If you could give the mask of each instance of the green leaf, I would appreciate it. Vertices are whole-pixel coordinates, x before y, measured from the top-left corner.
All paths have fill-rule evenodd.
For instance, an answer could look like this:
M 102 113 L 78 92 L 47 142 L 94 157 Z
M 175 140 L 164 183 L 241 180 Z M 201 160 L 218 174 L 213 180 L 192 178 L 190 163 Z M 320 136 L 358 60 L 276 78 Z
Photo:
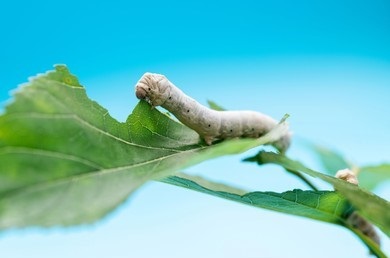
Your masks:
M 255 207 L 261 208 L 317 220 L 339 225 L 346 227 L 358 236 L 374 255 L 385 258 L 386 256 L 380 249 L 378 245 L 358 230 L 348 224 L 347 217 L 353 210 L 348 201 L 341 195 L 337 192 L 333 191 L 310 191 L 294 190 L 281 193 L 269 192 L 249 192 L 219 183 L 212 182 L 200 177 L 187 175 L 182 173 L 178 175 L 165 178 L 161 180 L 162 182 L 192 190 Z
M 262 164 L 273 163 L 281 166 L 288 170 L 294 171 L 307 174 L 313 177 L 319 178 L 333 185 L 335 189 L 345 197 L 359 212 L 361 214 L 374 224 L 378 226 L 385 234 L 390 235 L 390 203 L 374 194 L 358 187 L 358 186 L 351 184 L 339 179 L 318 172 L 310 169 L 298 162 L 290 159 L 282 155 L 270 152 L 260 152 L 259 154 L 253 157 L 246 159 L 246 161 L 253 161 Z
M 385 181 L 390 179 L 390 164 L 384 164 L 373 166 L 364 166 L 359 168 L 358 166 L 349 162 L 339 153 L 335 151 L 322 146 L 317 145 L 310 143 L 309 144 L 310 149 L 318 156 L 321 163 L 324 168 L 326 173 L 331 175 L 335 175 L 338 170 L 347 168 L 352 169 L 358 171 L 359 186 L 366 189 L 371 190 L 375 189 L 378 185 Z
M 76 77 L 70 74 L 65 66 L 56 66 L 55 70 L 38 76 L 14 94 L 14 100 L 0 117 L 0 229 L 13 227 L 67 225 L 93 222 L 110 212 L 125 200 L 135 190 L 148 180 L 156 179 L 171 175 L 184 168 L 206 160 L 224 155 L 240 153 L 257 146 L 274 141 L 283 126 L 276 128 L 267 135 L 257 139 L 247 139 L 226 141 L 212 146 L 204 146 L 195 132 L 149 106 L 146 102 L 142 101 L 137 105 L 125 123 L 118 122 L 109 115 L 108 111 L 87 97 L 85 90 L 79 83 Z
M 227 110 L 226 109 L 219 105 L 215 102 L 210 100 L 207 101 L 210 108 L 214 110 L 221 111 Z
M 344 219 L 344 215 L 349 212 L 351 207 L 345 199 L 337 193 L 333 191 L 305 191 L 297 189 L 281 193 L 269 192 L 247 192 L 243 190 L 230 187 L 222 184 L 214 183 L 198 177 L 193 177 L 183 174 L 172 176 L 160 180 L 160 181 L 211 195 L 257 207 L 289 214 L 301 216 L 313 219 L 341 225 Z
M 350 163 L 339 153 L 335 151 L 322 146 L 317 145 L 313 144 L 310 144 L 310 147 L 313 151 L 318 157 L 322 165 L 325 169 L 326 174 L 335 175 L 337 171 L 342 169 L 355 167 Z
M 390 180 L 390 164 L 380 164 L 382 165 L 372 166 L 365 166 L 360 168 L 359 171 L 358 175 L 359 185 L 364 188 L 371 190 L 373 189 L 380 184 L 386 182 L 384 181 Z

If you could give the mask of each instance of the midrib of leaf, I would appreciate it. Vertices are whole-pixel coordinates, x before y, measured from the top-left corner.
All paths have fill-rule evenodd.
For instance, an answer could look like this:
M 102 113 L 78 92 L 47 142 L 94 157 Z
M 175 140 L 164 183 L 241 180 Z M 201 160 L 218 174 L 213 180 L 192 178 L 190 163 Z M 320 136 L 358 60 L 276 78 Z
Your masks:
M 12 146 L 8 147 L 4 147 L 0 148 L 0 155 L 4 154 L 19 153 L 37 155 L 35 156 L 51 157 L 61 159 L 78 162 L 79 163 L 90 167 L 91 169 L 100 170 L 104 169 L 104 168 L 100 166 L 100 165 L 90 161 L 73 155 L 62 153 L 46 150 L 29 148 L 25 147 L 15 147 Z
M 84 120 L 79 116 L 75 114 L 68 113 L 60 114 L 31 113 L 18 113 L 7 115 L 6 118 L 11 119 L 24 119 L 29 118 L 29 119 L 33 118 L 41 120 L 41 119 L 54 120 L 62 119 L 67 120 L 73 120 L 81 125 L 84 125 L 101 134 L 109 137 L 117 141 L 125 144 L 131 146 L 135 146 L 141 148 L 156 150 L 160 150 L 176 152 L 180 152 L 180 150 L 169 148 L 159 147 L 147 146 L 135 143 L 119 137 L 109 132 L 95 126 L 88 122 Z M 176 139 L 170 138 L 160 134 L 154 133 L 159 136 L 167 138 L 170 140 L 178 140 Z M 204 149 L 206 146 L 198 145 L 199 149 Z M 126 124 L 121 123 L 122 127 Z M 145 129 L 150 130 L 146 126 Z
M 202 183 L 199 182 L 200 178 L 196 178 L 183 174 L 179 174 L 179 175 L 161 179 L 162 182 L 201 192 L 237 202 L 252 206 L 285 213 L 289 214 L 302 216 L 303 212 L 297 209 L 298 206 L 304 209 L 307 213 L 303 216 L 340 225 L 343 224 L 342 214 L 347 211 L 343 208 L 341 213 L 337 214 L 340 208 L 341 199 L 337 199 L 337 203 L 332 206 L 332 210 L 328 210 L 320 209 L 321 205 L 321 198 L 331 194 L 334 196 L 339 196 L 333 192 L 327 191 L 309 191 L 295 190 L 282 193 L 268 192 L 262 192 L 258 191 L 254 192 L 248 192 L 240 189 L 236 189 L 222 184 L 216 184 L 210 181 L 203 179 Z M 305 194 L 307 199 L 310 195 L 311 201 L 316 198 L 316 206 L 308 205 L 308 201 L 302 201 L 306 198 L 300 194 Z M 217 190 L 222 187 L 226 187 L 230 192 Z M 292 193 L 294 200 L 288 198 Z M 207 182 L 208 187 L 202 186 Z M 307 216 L 310 212 L 312 216 Z M 347 204 L 344 200 L 344 205 L 348 205 Z M 282 203 L 285 205 L 277 205 Z M 291 206 L 292 203 L 294 207 Z
M 4 193 L 6 196 L 10 192 L 14 193 L 26 191 L 31 191 L 31 189 L 41 189 L 46 187 L 50 187 L 50 185 L 75 181 L 79 179 L 83 179 L 116 173 L 130 170 L 137 167 L 141 167 L 148 164 L 157 163 L 157 164 L 164 160 L 169 159 L 173 159 L 177 156 L 181 156 L 185 153 L 192 153 L 196 151 L 204 149 L 203 147 L 198 149 L 189 150 L 175 153 L 161 157 L 134 164 L 109 168 L 104 168 L 88 160 L 78 158 L 77 156 L 61 153 L 39 149 L 34 149 L 22 147 L 5 147 L 0 149 L 6 150 L 2 152 L 13 153 L 19 153 L 30 154 L 38 156 L 48 157 L 48 156 L 57 158 L 62 159 L 66 159 L 78 162 L 84 165 L 90 166 L 93 170 L 82 174 L 70 175 L 66 177 L 46 182 L 42 182 L 35 184 L 20 187 L 20 188 L 11 190 Z M 146 180 L 154 179 L 176 173 L 173 171 L 161 171 L 157 173 L 154 171 L 150 171 L 147 175 Z M 150 177 L 151 174 L 156 174 L 152 177 Z M 187 167 L 184 164 L 183 168 Z M 0 192 L 0 196 L 2 195 Z

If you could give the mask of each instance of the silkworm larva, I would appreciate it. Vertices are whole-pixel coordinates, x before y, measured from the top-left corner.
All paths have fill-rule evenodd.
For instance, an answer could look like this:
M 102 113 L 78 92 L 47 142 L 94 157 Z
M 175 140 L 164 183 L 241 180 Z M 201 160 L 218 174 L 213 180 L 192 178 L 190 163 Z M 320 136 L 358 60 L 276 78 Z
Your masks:
M 145 73 L 137 83 L 135 89 L 136 97 L 147 101 L 152 107 L 161 106 L 171 112 L 177 119 L 190 128 L 196 131 L 204 140 L 210 146 L 215 140 L 239 137 L 244 137 L 257 138 L 267 133 L 277 125 L 277 121 L 270 117 L 259 112 L 251 111 L 218 111 L 207 108 L 185 94 L 164 76 L 159 74 L 149 73 Z M 282 152 L 286 151 L 290 144 L 291 133 L 286 132 L 281 138 L 271 144 Z
M 348 215 L 347 220 L 347 222 L 355 228 L 359 229 L 362 233 L 371 239 L 380 246 L 380 239 L 373 225 L 370 223 L 364 218 L 359 215 L 356 211 L 353 211 L 352 213 Z M 343 180 L 348 182 L 352 184 L 358 185 L 358 180 L 356 175 L 352 170 L 348 169 L 338 170 L 335 176 L 335 177 Z

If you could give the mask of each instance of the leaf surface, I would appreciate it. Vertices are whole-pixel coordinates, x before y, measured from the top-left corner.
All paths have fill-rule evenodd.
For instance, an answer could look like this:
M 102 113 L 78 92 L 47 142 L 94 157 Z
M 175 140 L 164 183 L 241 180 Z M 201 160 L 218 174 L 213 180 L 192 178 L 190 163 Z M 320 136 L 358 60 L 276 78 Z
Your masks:
M 280 212 L 288 214 L 296 215 L 336 224 L 342 224 L 343 217 L 351 208 L 346 200 L 334 191 L 305 191 L 297 189 L 281 193 L 271 192 L 262 192 L 258 191 L 254 192 L 247 192 L 243 190 L 230 187 L 225 185 L 212 182 L 198 177 L 194 177 L 182 174 L 176 176 L 172 176 L 165 178 L 160 181 L 200 192 L 245 204 L 252 206 Z
M 359 183 L 359 185 L 367 189 L 372 190 L 382 183 L 386 182 L 386 181 L 390 180 L 390 164 L 386 163 L 383 164 L 371 166 L 364 166 L 359 169 L 358 177 Z
M 386 258 L 386 256 L 380 249 L 378 245 L 369 238 L 353 227 L 348 223 L 347 218 L 354 209 L 347 200 L 336 191 L 305 191 L 297 189 L 280 193 L 255 191 L 257 192 L 250 192 L 223 184 L 210 181 L 198 176 L 193 176 L 182 173 L 174 176 L 170 176 L 159 181 L 166 183 L 229 200 L 248 205 L 253 207 L 266 209 L 307 218 L 340 225 L 346 227 L 359 237 L 374 255 L 381 258 Z
M 4 114 L 0 115 L 0 229 L 16 227 L 37 226 L 70 225 L 93 222 L 110 212 L 126 199 L 136 189 L 147 181 L 171 175 L 184 168 L 215 157 L 243 152 L 249 149 L 275 140 L 282 127 L 275 128 L 269 135 L 256 139 L 247 139 L 226 141 L 212 146 L 206 146 L 199 141 L 199 136 L 193 131 L 149 106 L 146 102 L 140 101 L 124 124 L 112 118 L 107 110 L 88 98 L 85 89 L 75 76 L 71 75 L 65 66 L 56 66 L 55 70 L 38 76 L 15 92 L 13 102 L 7 106 Z
M 352 169 L 353 165 L 349 162 L 339 153 L 333 150 L 318 145 L 312 144 L 310 144 L 310 147 L 313 151 L 318 157 L 322 165 L 325 169 L 325 172 L 330 175 L 335 175 L 338 170 L 345 169 L 347 168 Z
M 253 161 L 262 164 L 270 163 L 279 165 L 285 168 L 285 169 L 307 174 L 313 177 L 319 178 L 328 183 L 332 184 L 337 191 L 343 195 L 360 213 L 374 224 L 378 226 L 384 233 L 390 236 L 390 203 L 376 195 L 357 186 L 336 178 L 310 169 L 298 162 L 290 159 L 285 156 L 271 152 L 260 152 L 259 154 L 253 157 L 246 159 L 246 161 Z

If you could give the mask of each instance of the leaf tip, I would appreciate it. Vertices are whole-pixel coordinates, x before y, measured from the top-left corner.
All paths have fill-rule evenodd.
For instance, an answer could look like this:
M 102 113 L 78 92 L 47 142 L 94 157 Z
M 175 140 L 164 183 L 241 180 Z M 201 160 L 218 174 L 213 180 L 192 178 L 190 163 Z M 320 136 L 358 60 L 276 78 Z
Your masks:
M 83 87 L 79 82 L 78 78 L 75 75 L 71 74 L 68 68 L 65 64 L 55 64 L 54 66 L 54 70 L 47 71 L 45 74 L 39 74 L 35 77 L 30 77 L 30 81 L 37 79 L 43 78 L 55 81 L 66 84 L 67 85 L 75 87 Z
M 281 124 L 285 122 L 290 116 L 290 114 L 286 113 L 279 122 L 279 124 Z

